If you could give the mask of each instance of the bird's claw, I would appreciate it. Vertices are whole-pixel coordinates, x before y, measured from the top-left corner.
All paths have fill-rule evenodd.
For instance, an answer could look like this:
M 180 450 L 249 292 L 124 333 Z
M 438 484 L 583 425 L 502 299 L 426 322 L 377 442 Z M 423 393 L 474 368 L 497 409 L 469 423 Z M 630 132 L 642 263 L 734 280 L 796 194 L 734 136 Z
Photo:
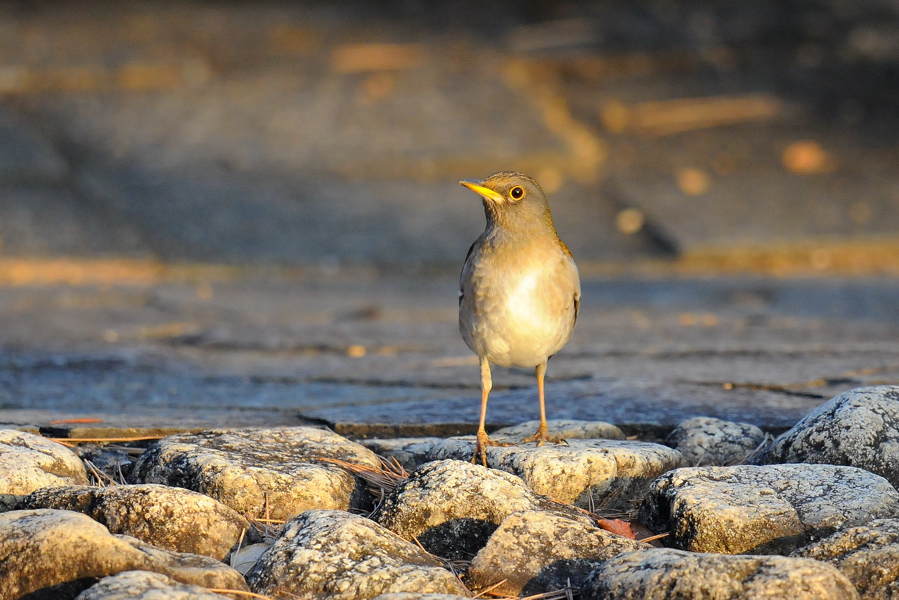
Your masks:
M 484 467 L 488 467 L 487 461 L 486 450 L 488 446 L 501 447 L 506 447 L 515 445 L 514 443 L 508 442 L 501 442 L 492 440 L 487 436 L 486 432 L 478 432 L 475 447 L 474 453 L 471 460 L 472 465 L 476 463 L 479 456 Z
M 534 435 L 524 438 L 520 441 L 524 443 L 536 442 L 538 447 L 543 446 L 546 442 L 560 444 L 569 445 L 567 441 L 560 437 L 549 436 L 548 429 L 541 426 Z

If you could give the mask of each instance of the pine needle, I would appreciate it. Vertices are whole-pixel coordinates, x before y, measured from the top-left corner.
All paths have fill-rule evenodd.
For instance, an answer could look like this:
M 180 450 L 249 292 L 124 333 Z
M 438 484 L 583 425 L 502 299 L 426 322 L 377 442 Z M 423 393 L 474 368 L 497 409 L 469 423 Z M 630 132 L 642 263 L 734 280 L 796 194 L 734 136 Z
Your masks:
M 264 600 L 273 600 L 271 597 L 258 594 L 251 592 L 238 590 L 228 589 L 210 588 L 206 588 L 211 592 L 223 594 L 241 595 L 259 599 Z
M 322 462 L 327 462 L 343 468 L 360 477 L 366 484 L 376 501 L 376 505 L 380 505 L 384 498 L 391 492 L 403 481 L 408 478 L 409 474 L 395 458 L 388 459 L 378 456 L 380 464 L 376 466 L 354 463 L 332 458 L 324 458 Z

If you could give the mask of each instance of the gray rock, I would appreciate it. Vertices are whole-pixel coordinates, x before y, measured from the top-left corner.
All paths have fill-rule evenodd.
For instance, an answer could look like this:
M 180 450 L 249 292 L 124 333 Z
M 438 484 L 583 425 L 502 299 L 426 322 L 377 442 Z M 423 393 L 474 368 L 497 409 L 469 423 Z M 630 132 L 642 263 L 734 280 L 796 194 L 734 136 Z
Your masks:
M 671 532 L 665 543 L 681 549 L 699 552 L 786 554 L 813 539 L 829 535 L 835 531 L 863 524 L 873 519 L 899 516 L 899 493 L 885 479 L 858 468 L 827 465 L 788 465 L 748 466 L 678 468 L 655 481 L 640 510 L 640 520 L 652 530 Z
M 408 471 L 414 470 L 426 462 L 428 454 L 437 443 L 441 442 L 443 438 L 433 437 L 425 437 L 421 438 L 409 438 L 375 439 L 360 440 L 360 444 L 381 456 L 389 459 L 393 458 Z
M 467 583 L 472 590 L 483 590 L 505 579 L 503 584 L 490 590 L 492 594 L 510 596 L 529 595 L 562 589 L 569 584 L 574 588 L 581 587 L 589 573 L 602 561 L 622 553 L 650 547 L 645 544 L 613 534 L 595 526 L 587 520 L 580 520 L 544 511 L 527 511 L 512 514 L 505 518 L 473 560 L 467 574 Z
M 127 571 L 115 575 L 106 577 L 77 596 L 76 600 L 224 600 L 230 597 L 209 591 L 201 586 L 182 584 L 162 574 L 145 571 Z
M 566 440 L 575 439 L 608 439 L 623 440 L 627 437 L 616 425 L 601 421 L 591 421 L 564 419 L 551 419 L 547 421 L 550 436 Z M 539 426 L 539 421 L 535 420 L 500 429 L 491 434 L 491 438 L 500 439 L 511 439 L 519 441 L 534 434 Z
M 144 453 L 135 465 L 131 478 L 135 482 L 157 483 L 190 489 L 211 496 L 242 514 L 258 517 L 264 516 L 267 504 L 271 518 L 284 519 L 312 508 L 341 509 L 368 507 L 369 497 L 360 481 L 345 469 L 326 461 L 333 459 L 373 467 L 380 465 L 376 455 L 369 450 L 330 431 L 308 427 L 286 427 L 269 429 L 219 430 L 167 437 Z
M 405 539 L 415 538 L 431 553 L 450 559 L 468 559 L 484 546 L 490 536 L 507 516 L 515 512 L 556 508 L 555 504 L 534 494 L 521 479 L 510 474 L 463 461 L 443 460 L 424 465 L 385 497 L 375 517 L 378 522 Z M 575 514 L 577 510 L 568 508 Z
M 716 554 L 700 554 L 668 549 L 651 549 L 622 554 L 605 562 L 592 573 L 581 592 L 580 599 L 585 600 L 778 600 L 786 598 L 793 600 L 852 600 L 860 598 L 851 583 L 834 567 L 814 560 L 776 556 L 735 556 Z
M 667 443 L 682 454 L 687 464 L 691 466 L 725 466 L 739 463 L 756 450 L 764 442 L 766 435 L 762 430 L 751 424 L 728 421 L 709 417 L 695 417 L 681 422 L 668 436 Z
M 49 509 L 13 511 L 0 514 L 0 598 L 11 599 L 46 589 L 43 598 L 72 598 L 87 586 L 77 586 L 83 580 L 111 575 L 125 571 L 142 570 L 162 573 L 181 583 L 197 585 L 208 588 L 247 590 L 243 577 L 236 571 L 212 558 L 191 554 L 171 552 L 153 547 L 129 536 L 110 534 L 107 528 L 81 513 Z
M 878 386 L 850 390 L 828 401 L 810 413 L 777 439 L 772 446 L 753 459 L 754 464 L 816 463 L 857 466 L 884 477 L 895 486 L 899 486 L 899 386 Z
M 874 520 L 865 525 L 840 531 L 824 539 L 792 552 L 792 556 L 810 558 L 830 563 L 842 572 L 854 585 L 864 600 L 886 600 L 899 598 L 899 520 L 895 519 Z
M 290 520 L 275 543 L 261 558 L 246 578 L 253 592 L 270 596 L 294 594 L 306 598 L 332 598 L 338 600 L 360 600 L 391 592 L 439 593 L 464 595 L 465 591 L 461 583 L 452 573 L 440 566 L 437 560 L 416 546 L 368 519 L 342 511 L 310 510 Z
M 539 446 L 533 443 L 507 446 L 488 446 L 487 451 L 487 466 L 519 476 L 535 492 L 561 502 L 586 507 L 597 505 L 628 510 L 642 497 L 651 482 L 661 474 L 684 465 L 683 459 L 679 452 L 663 445 L 632 441 L 573 439 L 564 444 L 549 443 Z M 470 460 L 474 446 L 474 437 L 454 437 L 446 440 L 434 447 L 429 456 L 431 460 L 447 459 Z
M 36 435 L 12 429 L 0 429 L 0 497 L 0 504 L 7 509 L 11 509 L 21 497 L 41 488 L 89 484 L 84 464 L 72 451 L 60 444 Z
M 249 522 L 232 509 L 210 497 L 188 490 L 152 484 L 120 485 L 103 488 L 81 486 L 43 489 L 26 496 L 18 505 L 18 509 L 54 508 L 84 513 L 108 528 L 111 533 L 128 535 L 163 549 L 202 555 L 222 560 L 240 539 L 242 533 L 250 528 Z

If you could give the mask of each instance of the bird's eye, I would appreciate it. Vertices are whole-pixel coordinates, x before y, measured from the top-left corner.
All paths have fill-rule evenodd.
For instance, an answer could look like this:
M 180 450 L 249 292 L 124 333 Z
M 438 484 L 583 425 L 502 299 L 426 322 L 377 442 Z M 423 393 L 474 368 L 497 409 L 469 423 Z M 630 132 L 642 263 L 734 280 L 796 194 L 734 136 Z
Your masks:
M 519 186 L 515 186 L 510 191 L 510 197 L 513 199 L 518 200 L 524 197 L 525 193 L 524 189 Z

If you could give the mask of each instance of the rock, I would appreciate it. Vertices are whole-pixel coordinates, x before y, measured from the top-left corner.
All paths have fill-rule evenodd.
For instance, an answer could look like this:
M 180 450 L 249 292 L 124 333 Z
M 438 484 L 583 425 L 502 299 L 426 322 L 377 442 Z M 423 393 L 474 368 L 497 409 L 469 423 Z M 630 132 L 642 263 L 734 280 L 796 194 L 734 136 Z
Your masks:
M 772 446 L 753 459 L 754 464 L 819 463 L 860 467 L 885 478 L 895 486 L 899 486 L 899 386 L 878 386 L 850 390 L 819 406 L 776 440 Z
M 503 580 L 503 584 L 491 590 L 491 594 L 508 596 L 531 595 L 565 588 L 568 583 L 574 588 L 580 588 L 591 571 L 602 561 L 622 553 L 650 547 L 645 544 L 610 533 L 587 522 L 544 511 L 524 511 L 507 516 L 475 557 L 468 571 L 466 581 L 472 590 L 483 590 Z
M 372 467 L 380 465 L 376 455 L 369 450 L 330 431 L 308 427 L 287 427 L 266 429 L 223 430 L 171 436 L 163 439 L 142 455 L 134 467 L 131 478 L 135 482 L 157 483 L 189 489 L 213 497 L 242 514 L 262 518 L 268 505 L 270 518 L 283 519 L 312 508 L 341 509 L 369 509 L 370 498 L 363 484 L 347 470 L 327 461 L 331 459 Z
M 389 459 L 393 458 L 408 471 L 413 471 L 427 461 L 428 454 L 435 444 L 442 442 L 442 438 L 434 437 L 426 437 L 422 438 L 411 438 L 375 439 L 360 440 L 360 444 L 381 456 Z
M 794 551 L 791 556 L 810 558 L 830 563 L 843 573 L 853 584 L 864 600 L 885 600 L 899 598 L 899 520 L 895 519 L 874 520 L 865 525 L 844 530 L 834 534 L 829 537 Z
M 484 546 L 490 536 L 507 516 L 515 512 L 556 508 L 555 504 L 532 493 L 520 478 L 465 461 L 443 460 L 424 465 L 385 497 L 375 517 L 378 522 L 405 539 L 415 538 L 431 553 L 449 559 L 468 559 Z M 578 513 L 569 507 L 573 515 Z
M 242 533 L 250 529 L 250 523 L 232 509 L 210 497 L 184 489 L 151 484 L 121 485 L 103 488 L 81 486 L 38 490 L 25 498 L 18 504 L 17 509 L 56 508 L 84 513 L 108 528 L 111 533 L 128 535 L 163 549 L 202 555 L 222 560 L 238 542 Z
M 739 463 L 756 450 L 766 439 L 765 433 L 754 425 L 706 417 L 695 417 L 682 422 L 668 435 L 667 444 L 680 452 L 689 466 L 725 466 Z
M 539 446 L 533 443 L 509 446 L 488 446 L 487 451 L 488 466 L 519 476 L 535 492 L 561 502 L 588 508 L 595 505 L 603 505 L 608 508 L 630 510 L 642 497 L 651 482 L 661 474 L 684 465 L 683 458 L 676 450 L 657 444 L 632 441 L 573 439 L 564 444 L 551 443 Z M 449 459 L 470 460 L 474 446 L 474 437 L 454 437 L 446 440 L 434 447 L 429 456 L 431 460 Z
M 778 600 L 786 598 L 793 600 L 852 600 L 860 597 L 846 577 L 833 567 L 815 560 L 777 556 L 735 556 L 716 554 L 699 554 L 670 549 L 649 549 L 622 554 L 603 563 L 591 574 L 581 591 L 580 600 Z
M 84 465 L 77 455 L 63 445 L 33 434 L 11 429 L 0 429 L 0 510 L 13 508 L 21 497 L 41 488 L 77 485 L 85 485 L 89 483 Z
M 253 592 L 270 596 L 292 594 L 306 598 L 332 598 L 338 600 L 361 600 L 392 592 L 440 593 L 464 595 L 465 589 L 457 578 L 421 549 L 368 519 L 342 511 L 310 510 L 290 520 L 275 543 L 261 558 L 246 578 Z
M 829 535 L 835 531 L 862 524 L 872 519 L 899 516 L 899 493 L 885 479 L 858 468 L 827 465 L 789 465 L 702 467 L 679 469 L 666 474 L 654 482 L 640 510 L 640 520 L 654 531 L 670 531 L 666 545 L 695 552 L 786 554 L 813 539 Z
M 226 600 L 229 596 L 211 592 L 201 586 L 182 584 L 162 574 L 145 571 L 127 571 L 115 575 L 106 577 L 77 596 L 76 600 Z
M 222 589 L 247 590 L 243 577 L 236 571 L 216 560 L 204 556 L 171 552 L 153 547 L 128 536 L 110 534 L 107 528 L 81 513 L 49 509 L 13 511 L 0 514 L 0 598 L 13 599 L 40 590 L 47 590 L 42 597 L 58 599 L 72 598 L 93 583 L 93 579 L 131 570 L 142 570 L 162 573 L 182 583 Z
M 560 438 L 564 440 L 579 439 L 606 439 L 623 440 L 627 437 L 618 427 L 610 423 L 599 421 L 591 421 L 560 419 L 547 420 L 550 436 L 554 438 Z M 519 442 L 524 438 L 531 436 L 536 432 L 540 422 L 535 420 L 499 429 L 491 434 L 491 438 L 500 439 L 512 439 Z

